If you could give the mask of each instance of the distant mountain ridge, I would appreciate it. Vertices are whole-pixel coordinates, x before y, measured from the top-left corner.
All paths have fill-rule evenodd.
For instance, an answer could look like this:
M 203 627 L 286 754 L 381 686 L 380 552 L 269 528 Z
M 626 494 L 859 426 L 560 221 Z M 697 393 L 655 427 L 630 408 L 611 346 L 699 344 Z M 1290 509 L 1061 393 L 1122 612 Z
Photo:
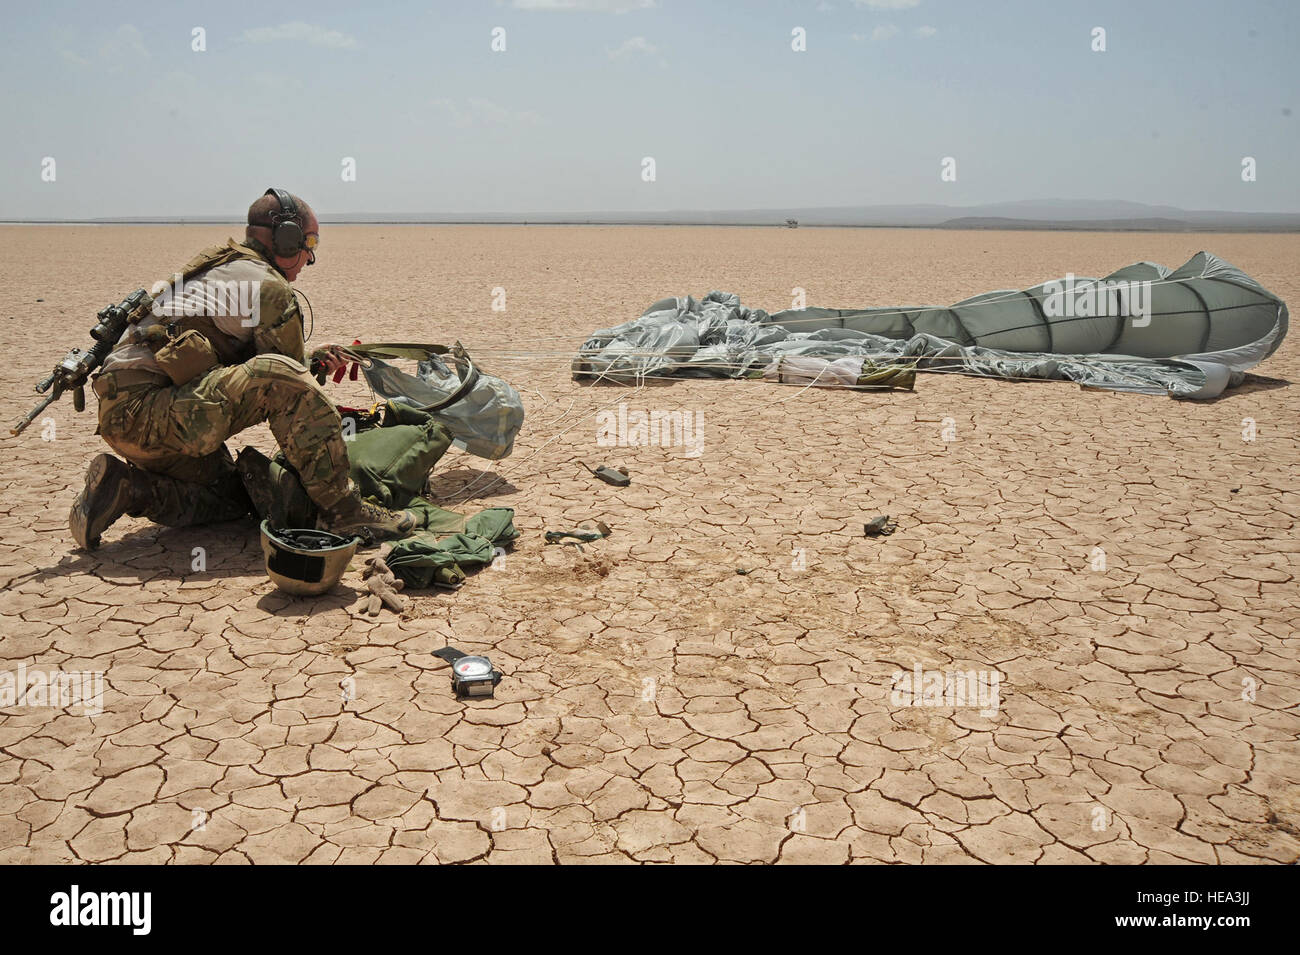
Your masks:
M 624 224 L 647 225 L 785 225 L 793 219 L 801 226 L 900 227 L 959 229 L 1068 229 L 1122 231 L 1300 231 L 1300 213 L 1262 213 L 1215 210 L 1192 210 L 1120 200 L 1035 199 L 960 206 L 933 204 L 898 204 L 832 207 L 776 207 L 742 210 L 694 210 L 492 214 L 472 213 L 368 213 L 322 214 L 323 223 L 420 224 Z M 19 220 L 30 222 L 140 223 L 230 223 L 238 220 L 220 216 L 172 216 L 168 217 L 116 217 L 79 220 Z
M 1041 230 L 1185 232 L 1198 230 L 1185 220 L 1156 217 L 1116 219 L 1046 220 L 972 216 L 948 220 L 936 227 L 945 229 L 998 230 L 1020 230 L 1024 231 Z M 1198 229 L 1205 232 L 1205 226 Z

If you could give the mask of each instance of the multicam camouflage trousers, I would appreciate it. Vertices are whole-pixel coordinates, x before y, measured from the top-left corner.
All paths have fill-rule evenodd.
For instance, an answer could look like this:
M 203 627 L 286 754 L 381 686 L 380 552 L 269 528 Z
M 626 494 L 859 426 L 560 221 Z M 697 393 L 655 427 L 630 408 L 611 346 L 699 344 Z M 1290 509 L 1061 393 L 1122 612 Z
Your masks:
M 348 492 L 348 462 L 337 409 L 302 365 L 286 356 L 265 353 L 239 365 L 219 367 L 181 387 L 145 385 L 100 395 L 98 432 L 115 451 L 148 474 L 148 500 L 130 513 L 173 527 L 236 519 L 249 512 L 250 503 L 225 442 L 228 437 L 266 421 L 284 454 L 297 471 L 303 487 L 319 507 L 330 508 Z

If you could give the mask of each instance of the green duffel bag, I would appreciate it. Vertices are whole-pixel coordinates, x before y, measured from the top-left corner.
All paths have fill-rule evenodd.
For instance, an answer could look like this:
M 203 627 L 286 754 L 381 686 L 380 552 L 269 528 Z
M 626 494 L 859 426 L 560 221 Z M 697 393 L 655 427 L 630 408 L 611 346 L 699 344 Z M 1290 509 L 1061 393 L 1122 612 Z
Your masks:
M 444 426 L 425 412 L 391 401 L 386 404 L 382 426 L 362 431 L 346 441 L 350 475 L 364 497 L 371 498 L 386 507 L 397 509 L 406 507 L 423 492 L 430 472 L 451 445 L 452 437 Z M 244 448 L 239 457 L 239 467 L 259 515 L 274 527 L 314 527 L 318 511 L 297 479 L 296 474 L 281 452 L 270 460 L 252 448 Z M 255 484 L 269 487 L 269 500 L 259 500 L 260 495 L 250 493 Z M 270 474 L 267 481 L 249 480 L 253 472 Z
M 429 414 L 390 400 L 386 405 L 381 426 L 361 432 L 347 442 L 350 472 L 363 497 L 371 498 L 387 508 L 405 508 L 413 498 L 422 494 L 432 469 L 446 452 L 453 440 L 446 428 Z

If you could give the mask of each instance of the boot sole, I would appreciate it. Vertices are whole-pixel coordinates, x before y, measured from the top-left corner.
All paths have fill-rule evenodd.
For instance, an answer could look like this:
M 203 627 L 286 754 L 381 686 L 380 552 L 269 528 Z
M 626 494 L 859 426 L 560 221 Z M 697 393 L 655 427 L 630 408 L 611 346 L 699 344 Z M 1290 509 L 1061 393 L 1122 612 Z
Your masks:
M 75 541 L 82 549 L 93 550 L 99 546 L 102 533 L 125 512 L 129 484 L 127 480 L 119 481 L 116 488 L 111 490 L 104 485 L 113 478 L 114 465 L 118 463 L 110 454 L 99 454 L 91 463 L 87 471 L 85 487 L 72 506 L 69 519 L 70 530 Z M 92 515 L 100 515 L 100 521 L 93 520 Z

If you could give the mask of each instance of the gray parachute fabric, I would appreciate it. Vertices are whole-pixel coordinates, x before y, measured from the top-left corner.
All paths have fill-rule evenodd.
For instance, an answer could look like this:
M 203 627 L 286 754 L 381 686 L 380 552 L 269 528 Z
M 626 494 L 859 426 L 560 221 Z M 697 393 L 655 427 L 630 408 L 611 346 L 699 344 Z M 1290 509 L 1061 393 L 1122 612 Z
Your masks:
M 459 343 L 450 348 L 440 345 L 409 343 L 376 343 L 349 346 L 345 349 L 364 359 L 361 369 L 371 387 L 379 396 L 423 410 L 443 424 L 454 438 L 454 444 L 471 454 L 491 460 L 498 460 L 509 455 L 524 419 L 524 408 L 518 392 L 507 382 L 477 368 Z M 417 362 L 416 374 L 412 375 L 382 360 L 409 359 Z
M 830 386 L 892 386 L 885 372 L 891 367 L 992 377 L 1070 380 L 1091 387 L 1206 400 L 1241 382 L 1245 372 L 1276 351 L 1288 330 L 1286 303 L 1246 274 L 1208 252 L 1199 252 L 1177 271 L 1148 261 L 1131 265 L 1101 279 L 1070 276 L 1024 289 L 988 292 L 946 307 L 929 306 L 855 309 L 810 308 L 772 313 L 742 307 L 737 295 L 715 291 L 698 300 L 692 297 L 662 299 L 633 321 L 592 333 L 573 361 L 574 376 L 628 382 L 661 375 L 754 377 Z

